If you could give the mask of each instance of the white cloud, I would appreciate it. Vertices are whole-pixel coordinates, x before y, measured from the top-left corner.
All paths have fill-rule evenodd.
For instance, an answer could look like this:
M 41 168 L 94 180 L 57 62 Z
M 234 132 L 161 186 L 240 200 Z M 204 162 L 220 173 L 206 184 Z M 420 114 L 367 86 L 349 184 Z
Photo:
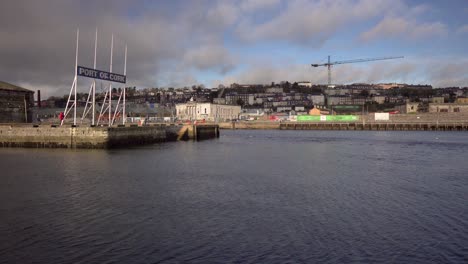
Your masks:
M 200 47 L 191 49 L 185 54 L 184 59 L 185 63 L 189 66 L 195 67 L 202 70 L 217 70 L 221 73 L 226 73 L 234 67 L 234 58 L 230 54 L 228 50 L 222 46 L 218 45 L 208 45 Z
M 456 32 L 458 33 L 456 34 L 464 34 L 468 33 L 468 24 L 466 24 L 458 28 Z
M 361 34 L 360 39 L 366 41 L 370 41 L 378 39 L 385 39 L 399 37 L 403 38 L 407 38 L 415 40 L 425 38 L 437 36 L 443 36 L 447 34 L 447 29 L 446 25 L 439 22 L 429 23 L 417 23 L 416 21 L 407 19 L 402 17 L 386 17 L 379 22 L 376 26 L 369 30 Z
M 269 9 L 275 7 L 279 5 L 281 1 L 279 0 L 245 0 L 240 5 L 242 10 L 246 12 L 252 12 L 257 10 L 264 11 L 265 9 Z
M 461 86 L 468 87 L 468 73 L 466 70 L 468 67 L 468 58 L 446 58 L 441 60 L 439 59 L 430 59 L 424 61 L 426 66 L 425 71 L 427 79 L 430 82 L 434 85 L 442 87 L 455 86 Z
M 219 26 L 223 28 L 232 24 L 238 19 L 239 15 L 239 8 L 230 2 L 218 2 L 218 4 L 212 8 L 208 8 L 206 12 L 207 22 L 213 24 L 211 25 Z
M 338 30 L 339 27 L 344 25 L 376 16 L 383 13 L 386 9 L 391 7 L 392 3 L 388 1 L 381 0 L 335 1 L 318 1 L 292 0 L 286 2 L 287 6 L 280 14 L 261 24 L 257 24 L 248 19 L 242 20 L 239 24 L 237 31 L 240 37 L 247 41 L 270 40 L 279 40 L 302 43 L 321 45 Z

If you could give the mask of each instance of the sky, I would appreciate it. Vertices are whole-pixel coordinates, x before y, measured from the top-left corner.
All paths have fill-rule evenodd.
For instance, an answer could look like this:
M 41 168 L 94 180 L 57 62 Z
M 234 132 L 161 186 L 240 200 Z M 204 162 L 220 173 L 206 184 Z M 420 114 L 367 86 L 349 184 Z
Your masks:
M 93 67 L 95 33 L 98 29 L 97 69 L 109 71 L 111 38 L 114 34 L 113 72 L 124 73 L 124 47 L 128 45 L 127 86 L 148 87 L 182 87 L 202 84 L 209 88 L 233 84 L 265 84 L 284 81 L 310 81 L 315 84 L 327 84 L 327 69 L 323 67 L 313 68 L 310 63 L 325 63 L 328 55 L 334 61 L 392 56 L 405 56 L 401 59 L 337 65 L 332 68 L 332 83 L 339 84 L 363 82 L 371 83 L 392 82 L 416 84 L 430 84 L 435 87 L 468 86 L 468 0 L 433 1 L 403 0 L 209 0 L 158 1 L 140 0 L 90 1 L 86 0 L 1 0 L 0 8 L 0 79 L 33 90 L 40 90 L 46 96 L 68 94 L 74 77 L 77 27 L 80 31 L 78 65 Z M 79 77 L 78 86 L 79 92 L 86 92 L 91 80 Z

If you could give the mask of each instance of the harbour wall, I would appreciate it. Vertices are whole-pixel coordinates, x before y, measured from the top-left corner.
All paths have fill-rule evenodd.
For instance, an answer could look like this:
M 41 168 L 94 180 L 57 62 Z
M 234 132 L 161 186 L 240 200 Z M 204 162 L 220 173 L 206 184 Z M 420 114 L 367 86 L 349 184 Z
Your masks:
M 444 131 L 468 131 L 468 122 L 368 122 L 370 123 L 362 122 L 280 122 L 237 122 L 236 124 L 228 123 L 219 124 L 221 129 L 267 129 L 292 130 L 416 130 L 423 131 L 427 130 Z
M 165 125 L 144 126 L 108 127 L 58 127 L 10 125 L 0 125 L 0 147 L 21 147 L 44 148 L 108 148 L 137 145 L 152 143 L 161 142 L 166 140 L 166 132 Z
M 332 122 L 328 121 L 299 121 L 295 122 L 285 121 L 281 122 L 275 121 L 249 121 L 229 122 L 219 123 L 220 129 L 261 129 L 304 130 L 435 130 L 444 131 L 459 130 L 466 131 L 468 124 L 468 113 L 425 113 L 421 114 L 404 114 L 390 115 L 390 119 L 385 121 L 378 121 L 374 120 L 374 114 L 363 115 L 359 115 L 357 121 L 340 122 L 336 121 Z
M 180 126 L 172 124 L 156 124 L 140 126 L 134 125 L 107 127 L 101 127 L 79 126 L 75 127 L 69 126 L 45 126 L 22 124 L 0 124 L 0 147 L 19 147 L 42 148 L 113 148 L 142 145 L 168 141 L 181 140 L 199 140 L 219 137 L 219 125 L 188 125 Z
M 410 130 L 419 131 L 468 131 L 468 123 L 361 123 L 355 122 L 353 123 L 283 123 L 279 125 L 279 130 L 376 130 L 399 131 L 412 131 Z

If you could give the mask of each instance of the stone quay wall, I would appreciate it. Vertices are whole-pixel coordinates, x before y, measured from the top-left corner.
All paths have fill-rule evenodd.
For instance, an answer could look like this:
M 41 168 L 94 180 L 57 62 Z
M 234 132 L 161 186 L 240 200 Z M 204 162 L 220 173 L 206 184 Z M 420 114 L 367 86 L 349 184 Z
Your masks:
M 167 138 L 174 140 L 199 140 L 210 139 L 219 137 L 219 125 L 215 124 L 202 124 L 196 125 L 188 124 L 190 125 L 176 126 L 167 126 Z
M 166 131 L 165 126 L 160 125 L 148 126 L 104 127 L 75 127 L 65 126 L 59 127 L 15 125 L 0 125 L 0 147 L 20 147 L 43 148 L 108 148 L 137 145 L 160 142 L 166 140 Z

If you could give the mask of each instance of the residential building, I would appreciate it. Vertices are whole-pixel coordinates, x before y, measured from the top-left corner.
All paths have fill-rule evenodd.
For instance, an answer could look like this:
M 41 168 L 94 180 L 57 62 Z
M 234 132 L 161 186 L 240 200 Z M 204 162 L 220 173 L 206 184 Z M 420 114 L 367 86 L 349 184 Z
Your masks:
M 313 105 L 325 105 L 325 96 L 322 94 L 312 94 L 307 96 L 307 98 L 311 101 Z
M 253 105 L 255 101 L 255 97 L 254 94 L 228 94 L 225 96 L 226 102 L 226 104 L 235 105 L 239 104 L 240 103 L 243 105 Z
M 224 98 L 214 98 L 213 101 L 214 104 L 226 104 L 226 99 Z
M 347 95 L 335 95 L 331 96 L 327 96 L 327 105 L 335 105 L 348 104 L 352 104 L 352 97 Z
M 278 106 L 276 112 L 288 112 L 292 110 L 292 107 L 290 106 Z
M 268 87 L 270 88 L 266 88 L 265 92 L 268 93 L 283 93 L 283 88 L 281 87 Z
M 371 100 L 379 104 L 381 104 L 385 103 L 386 97 L 382 95 L 375 95 L 371 97 Z
M 302 112 L 305 111 L 305 107 L 303 106 L 295 106 L 294 109 L 294 111 L 298 112 Z

